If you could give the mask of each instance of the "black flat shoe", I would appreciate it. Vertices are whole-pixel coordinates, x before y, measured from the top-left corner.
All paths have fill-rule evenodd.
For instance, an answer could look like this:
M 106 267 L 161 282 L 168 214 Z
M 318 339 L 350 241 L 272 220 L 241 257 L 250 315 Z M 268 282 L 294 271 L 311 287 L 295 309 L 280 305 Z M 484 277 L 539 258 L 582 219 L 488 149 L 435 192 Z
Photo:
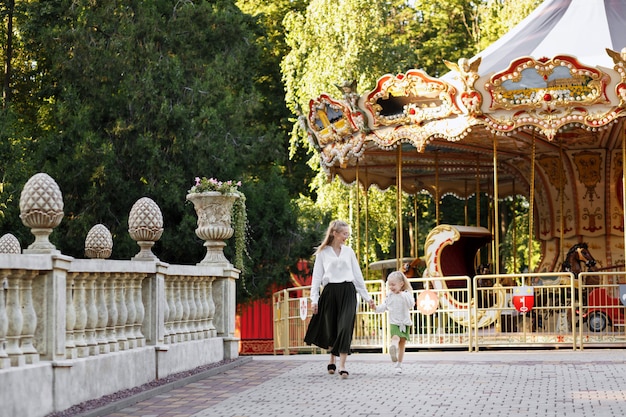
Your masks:
M 347 379 L 349 375 L 348 371 L 344 370 L 340 370 L 342 371 L 339 371 L 339 374 L 342 379 Z
M 336 365 L 334 364 L 328 364 L 327 369 L 328 373 L 332 375 L 333 374 L 335 373 L 336 369 Z

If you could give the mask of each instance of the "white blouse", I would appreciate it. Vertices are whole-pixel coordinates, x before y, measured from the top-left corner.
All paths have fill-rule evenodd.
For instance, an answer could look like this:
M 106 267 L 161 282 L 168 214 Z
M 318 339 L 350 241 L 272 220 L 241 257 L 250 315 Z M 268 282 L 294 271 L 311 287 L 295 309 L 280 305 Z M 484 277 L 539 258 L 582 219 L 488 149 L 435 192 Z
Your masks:
M 310 297 L 312 304 L 317 304 L 319 299 L 320 286 L 332 283 L 353 282 L 356 290 L 366 302 L 372 300 L 365 287 L 365 281 L 353 249 L 343 244 L 339 255 L 337 255 L 332 247 L 328 246 L 321 250 L 316 256 L 313 271 Z

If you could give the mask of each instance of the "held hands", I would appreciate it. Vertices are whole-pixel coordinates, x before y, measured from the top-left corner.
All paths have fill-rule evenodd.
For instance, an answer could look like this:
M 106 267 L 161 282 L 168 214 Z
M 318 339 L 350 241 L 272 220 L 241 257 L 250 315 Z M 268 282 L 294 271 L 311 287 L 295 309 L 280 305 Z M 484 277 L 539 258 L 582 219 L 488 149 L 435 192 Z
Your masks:
M 375 309 L 376 308 L 376 304 L 373 299 L 369 301 L 369 306 L 371 309 Z

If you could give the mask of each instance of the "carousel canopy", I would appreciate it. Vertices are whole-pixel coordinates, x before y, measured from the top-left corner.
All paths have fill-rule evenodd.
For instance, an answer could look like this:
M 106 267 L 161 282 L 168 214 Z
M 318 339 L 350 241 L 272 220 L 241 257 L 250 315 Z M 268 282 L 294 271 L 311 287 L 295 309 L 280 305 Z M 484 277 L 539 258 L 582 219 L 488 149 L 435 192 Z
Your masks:
M 452 72 L 435 79 L 417 68 L 402 74 L 382 76 L 372 90 L 359 95 L 353 82 L 340 84 L 340 98 L 325 94 L 311 100 L 306 124 L 311 141 L 319 152 L 322 166 L 331 177 L 337 176 L 346 183 L 358 182 L 365 187 L 375 185 L 382 189 L 398 184 L 405 192 L 416 193 L 424 189 L 437 198 L 449 193 L 465 198 L 479 192 L 502 197 L 515 193 L 535 198 L 536 234 L 542 240 L 599 238 L 609 254 L 610 239 L 605 236 L 615 234 L 623 236 L 622 163 L 623 121 L 626 109 L 626 2 L 614 0 L 547 0 L 517 26 L 495 43 L 474 57 L 446 63 Z
M 509 63 L 521 56 L 531 56 L 537 58 L 561 55 L 572 55 L 577 57 L 579 61 L 609 68 L 613 68 L 613 61 L 606 52 L 605 48 L 619 51 L 626 46 L 626 3 L 622 0 L 547 0 L 512 30 L 476 56 L 482 58 L 480 69 L 481 75 L 495 72 L 507 67 Z

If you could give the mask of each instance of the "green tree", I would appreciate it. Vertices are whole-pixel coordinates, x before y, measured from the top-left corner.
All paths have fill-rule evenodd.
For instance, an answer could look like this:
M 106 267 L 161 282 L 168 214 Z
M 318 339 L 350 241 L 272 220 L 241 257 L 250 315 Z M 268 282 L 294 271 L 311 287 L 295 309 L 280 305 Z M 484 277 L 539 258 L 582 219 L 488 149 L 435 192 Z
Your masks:
M 336 96 L 340 93 L 336 86 L 346 80 L 356 80 L 359 90 L 372 86 L 378 77 L 388 72 L 400 72 L 409 68 L 416 62 L 408 41 L 411 34 L 406 29 L 412 15 L 410 7 L 403 1 L 386 2 L 345 0 L 341 1 L 313 0 L 304 11 L 296 10 L 287 14 L 284 21 L 287 32 L 286 39 L 289 51 L 281 63 L 288 107 L 297 115 L 308 112 L 308 101 L 324 91 Z M 294 156 L 304 148 L 309 156 L 309 166 L 319 174 L 311 183 L 311 192 L 303 198 L 312 199 L 320 210 L 335 218 L 342 218 L 356 225 L 355 210 L 355 190 L 350 191 L 337 181 L 329 182 L 327 176 L 320 168 L 318 159 L 304 132 L 294 128 L 291 143 L 291 152 Z M 394 241 L 395 217 L 388 215 L 395 212 L 395 195 L 392 191 L 379 196 L 369 192 L 369 213 L 377 219 L 371 222 L 368 239 L 372 246 L 368 248 L 361 248 L 362 259 L 375 260 L 376 254 L 387 254 L 392 246 L 388 243 Z M 307 202 L 301 202 L 298 207 L 311 207 Z M 314 230 L 317 225 L 312 223 L 309 230 Z M 360 219 L 362 227 L 366 219 Z M 361 227 L 361 234 L 366 229 Z
M 437 2 L 430 0 L 416 0 L 412 3 L 415 10 L 415 17 L 410 26 L 410 30 L 412 34 L 412 45 L 418 55 L 416 67 L 422 69 L 432 76 L 438 77 L 448 72 L 443 60 L 455 62 L 460 58 L 474 56 L 478 51 L 478 42 L 480 38 L 480 28 L 482 23 L 479 19 L 476 2 L 469 0 L 451 0 L 443 2 Z
M 191 204 L 184 201 L 196 175 L 243 181 L 242 190 L 247 196 L 250 231 L 250 246 L 245 278 L 261 291 L 268 286 L 260 281 L 286 282 L 292 232 L 296 226 L 296 217 L 288 198 L 290 186 L 281 176 L 285 172 L 288 114 L 275 86 L 279 73 L 275 68 L 269 74 L 271 47 L 264 51 L 258 41 L 263 35 L 257 21 L 228 0 L 176 2 L 162 0 L 105 2 L 48 0 L 21 3 L 24 19 L 19 21 L 23 56 L 28 56 L 37 85 L 32 89 L 14 94 L 14 103 L 2 117 L 11 124 L 2 128 L 2 137 L 12 144 L 8 158 L 18 156 L 19 165 L 0 167 L 1 176 L 16 184 L 12 190 L 3 189 L 2 203 L 15 202 L 26 178 L 38 171 L 48 172 L 58 183 L 64 196 L 65 218 L 50 238 L 67 255 L 82 257 L 85 234 L 96 223 L 104 223 L 114 235 L 114 258 L 129 258 L 139 251 L 128 235 L 128 214 L 134 202 L 145 195 L 155 200 L 163 212 L 165 232 L 153 250 L 163 261 L 192 264 L 202 259 L 205 248 L 194 233 L 196 217 Z M 22 243 L 28 244 L 28 232 L 20 225 L 0 219 L 1 230 L 22 233 Z M 17 119 L 22 101 L 38 111 L 26 119 Z M 250 289 L 241 293 L 242 297 L 261 296 Z M 32 136 L 20 131 L 22 124 L 31 126 Z M 260 241 L 270 234 L 273 246 Z M 232 246 L 225 248 L 227 257 L 232 258 Z M 271 195 L 272 203 L 260 197 Z
M 257 84 L 262 93 L 263 101 L 261 110 L 264 127 L 276 129 L 281 138 L 281 166 L 276 166 L 274 180 L 287 190 L 290 197 L 287 201 L 284 195 L 275 202 L 266 200 L 275 194 L 275 190 L 260 190 L 258 201 L 260 205 L 265 199 L 264 216 L 258 216 L 262 219 L 261 224 L 252 225 L 257 234 L 254 240 L 257 245 L 271 245 L 268 247 L 282 247 L 276 245 L 275 238 L 283 239 L 284 250 L 273 251 L 272 258 L 264 259 L 260 265 L 268 271 L 252 278 L 248 286 L 252 291 L 261 292 L 271 283 L 275 288 L 285 283 L 289 272 L 297 272 L 297 261 L 302 258 L 309 258 L 318 236 L 308 228 L 304 228 L 292 221 L 285 223 L 276 222 L 274 204 L 279 204 L 290 209 L 295 216 L 306 219 L 309 215 L 302 212 L 294 200 L 300 195 L 310 196 L 312 192 L 309 186 L 315 173 L 307 164 L 308 157 L 305 149 L 300 148 L 288 159 L 287 154 L 290 135 L 295 119 L 286 106 L 280 63 L 287 50 L 285 39 L 284 17 L 288 13 L 304 9 L 308 1 L 278 0 L 268 2 L 261 0 L 238 0 L 237 5 L 244 12 L 254 17 L 257 24 L 255 33 L 257 45 L 261 51 L 259 65 L 261 69 Z M 281 271 L 281 276 L 277 277 L 276 265 L 282 265 L 287 263 L 287 267 Z M 251 258 L 258 259 L 253 253 L 261 250 L 257 247 L 251 248 Z M 279 227 L 283 229 L 278 233 L 274 230 Z M 267 275 L 265 280 L 261 275 Z
M 518 0 L 514 1 L 488 0 L 479 4 L 478 9 L 478 15 L 481 22 L 477 45 L 481 51 L 497 40 L 504 34 L 510 30 L 515 26 L 536 8 L 544 0 Z

